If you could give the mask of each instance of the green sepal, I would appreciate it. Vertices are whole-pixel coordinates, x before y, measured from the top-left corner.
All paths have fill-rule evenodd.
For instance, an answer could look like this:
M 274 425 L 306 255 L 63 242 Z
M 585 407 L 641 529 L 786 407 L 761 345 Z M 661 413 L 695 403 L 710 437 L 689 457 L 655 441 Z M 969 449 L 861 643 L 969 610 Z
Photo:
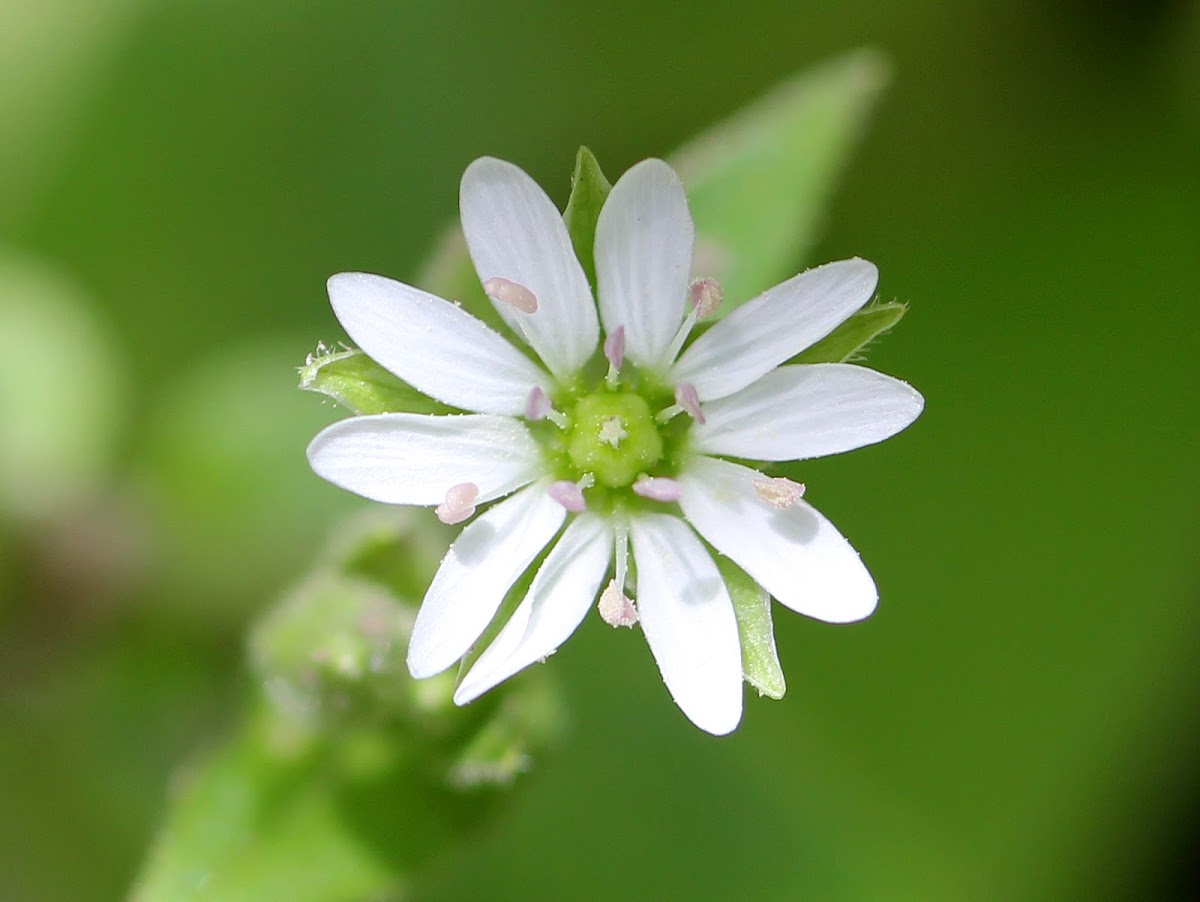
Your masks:
M 299 368 L 299 387 L 304 390 L 325 394 L 357 415 L 399 412 L 432 414 L 449 412 L 453 409 L 421 393 L 385 369 L 359 349 L 333 350 L 319 345 L 317 351 L 309 356 L 304 365 Z
M 716 556 L 716 561 L 733 603 L 741 644 L 744 680 L 761 695 L 777 700 L 785 697 L 786 683 L 779 660 L 774 637 L 770 595 L 748 575 L 727 558 Z
M 825 210 L 836 181 L 861 136 L 878 97 L 888 78 L 888 67 L 880 54 L 862 49 L 796 76 L 722 123 L 697 137 L 670 158 L 686 187 L 696 230 L 696 275 L 715 277 L 722 285 L 725 297 L 721 315 L 795 273 L 814 245 L 824 221 Z
M 577 154 L 575 169 L 572 178 L 572 189 L 563 216 L 578 259 L 590 284 L 595 292 L 596 282 L 594 251 L 596 227 L 602 207 L 611 189 L 611 185 L 604 175 L 596 158 L 587 146 L 581 146 Z
M 899 301 L 868 305 L 855 313 L 827 336 L 791 359 L 788 363 L 801 364 L 843 362 L 859 358 L 871 342 L 896 326 L 907 311 L 907 306 Z

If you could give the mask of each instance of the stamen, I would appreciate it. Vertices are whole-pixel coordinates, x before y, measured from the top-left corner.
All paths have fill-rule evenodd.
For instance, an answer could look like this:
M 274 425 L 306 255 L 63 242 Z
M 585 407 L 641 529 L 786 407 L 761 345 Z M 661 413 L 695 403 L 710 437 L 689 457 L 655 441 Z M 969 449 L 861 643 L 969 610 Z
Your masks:
M 625 327 L 621 325 L 607 335 L 604 344 L 604 354 L 612 367 L 619 370 L 622 365 L 625 351 Z
M 435 513 L 441 522 L 448 525 L 452 525 L 462 522 L 472 516 L 476 510 L 475 503 L 479 494 L 479 489 L 477 485 L 470 482 L 453 485 L 446 493 L 446 499 L 444 503 L 435 508 Z
M 723 290 L 715 279 L 705 277 L 696 279 L 689 285 L 689 301 L 698 319 L 706 319 L 715 314 L 723 300 Z
M 529 421 L 549 420 L 562 430 L 566 430 L 569 425 L 569 420 L 565 414 L 553 408 L 549 399 L 540 386 L 535 386 L 530 392 L 525 408 L 525 416 Z
M 660 411 L 655 416 L 655 421 L 660 424 L 664 424 L 668 422 L 676 416 L 685 410 L 678 404 L 672 404 Z
M 666 477 L 641 476 L 632 486 L 632 490 L 638 495 L 658 502 L 669 503 L 678 501 L 682 494 L 682 484 L 676 480 Z
M 700 424 L 704 424 L 706 419 L 701 408 L 695 387 L 690 383 L 681 383 L 675 389 L 674 396 L 677 403 L 682 409 L 686 411 Z
M 501 277 L 493 277 L 483 282 L 483 287 L 488 296 L 495 301 L 509 305 L 526 314 L 532 314 L 538 310 L 538 302 L 534 293 L 524 286 L 517 283 Z
M 806 488 L 804 484 L 798 483 L 784 477 L 772 477 L 761 476 L 751 480 L 757 496 L 765 503 L 777 509 L 786 509 L 794 505 L 804 494 Z
M 670 343 L 664 355 L 664 359 L 669 362 L 675 360 L 698 317 L 695 307 L 686 316 Z
M 615 579 L 610 582 L 601 595 L 598 605 L 598 611 L 604 621 L 614 628 L 623 626 L 629 628 L 638 622 L 638 614 L 631 600 L 622 592 Z
M 552 408 L 550 400 L 540 386 L 535 386 L 530 392 L 525 408 L 525 418 L 531 421 L 538 421 L 547 417 Z
M 583 513 L 586 509 L 586 503 L 581 488 L 577 483 L 565 480 L 552 483 L 547 490 L 550 497 L 572 513 Z
M 623 593 L 626 582 L 629 546 L 628 525 L 623 517 L 618 516 L 613 525 L 614 530 L 615 572 L 615 583 Z
M 610 416 L 603 420 L 597 437 L 599 441 L 606 443 L 615 449 L 619 447 L 621 441 L 629 435 L 622 418 L 618 416 Z
M 723 299 L 723 293 L 717 282 L 710 278 L 702 278 L 694 281 L 689 285 L 688 298 L 689 311 L 670 343 L 664 356 L 667 361 L 675 360 L 696 322 L 715 313 Z

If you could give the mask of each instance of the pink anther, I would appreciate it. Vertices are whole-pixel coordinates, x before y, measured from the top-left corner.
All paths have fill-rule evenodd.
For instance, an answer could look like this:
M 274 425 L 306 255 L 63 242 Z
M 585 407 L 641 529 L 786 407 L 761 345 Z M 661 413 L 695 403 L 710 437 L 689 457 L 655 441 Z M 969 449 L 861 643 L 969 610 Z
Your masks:
M 462 522 L 472 516 L 476 510 L 475 504 L 479 494 L 479 489 L 476 484 L 468 482 L 454 485 L 446 492 L 446 501 L 435 509 L 435 513 L 440 521 L 448 525 L 452 525 Z
M 509 305 L 526 314 L 532 314 L 538 310 L 538 301 L 533 292 L 524 286 L 510 280 L 500 277 L 493 277 L 483 282 L 483 287 L 488 296 L 495 301 Z

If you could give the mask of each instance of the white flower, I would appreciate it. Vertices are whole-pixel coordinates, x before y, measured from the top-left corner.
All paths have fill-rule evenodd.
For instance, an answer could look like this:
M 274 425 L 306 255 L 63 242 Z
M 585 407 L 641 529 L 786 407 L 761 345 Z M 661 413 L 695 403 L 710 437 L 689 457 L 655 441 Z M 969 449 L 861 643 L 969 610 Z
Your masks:
M 736 727 L 742 711 L 742 661 L 734 607 L 705 542 L 732 560 L 787 608 L 828 622 L 849 622 L 870 615 L 878 600 L 875 585 L 853 548 L 825 518 L 801 499 L 803 487 L 726 460 L 791 461 L 838 453 L 883 440 L 908 426 L 922 410 L 922 397 L 905 383 L 862 367 L 844 364 L 782 365 L 830 332 L 872 297 L 878 276 L 872 263 L 852 258 L 799 274 L 738 308 L 684 348 L 698 313 L 688 301 L 694 234 L 683 186 L 665 162 L 647 159 L 617 181 L 599 217 L 595 240 L 596 302 L 555 204 L 521 169 L 487 157 L 468 166 L 461 183 L 461 224 L 475 268 L 501 317 L 535 352 L 540 363 L 451 302 L 377 275 L 339 274 L 328 282 L 333 309 L 348 334 L 367 354 L 409 384 L 465 414 L 436 416 L 399 413 L 353 417 L 322 430 L 309 447 L 309 461 L 318 475 L 362 496 L 384 503 L 435 506 L 444 523 L 467 520 L 479 506 L 496 500 L 463 529 L 440 566 L 417 617 L 407 658 L 413 677 L 426 678 L 456 665 L 485 631 L 509 590 L 545 551 L 523 601 L 460 682 L 453 698 L 462 705 L 560 647 L 602 592 L 600 612 L 613 625 L 640 624 L 671 695 L 696 726 L 718 735 Z M 690 293 L 696 306 L 712 308 L 714 287 L 706 282 Z

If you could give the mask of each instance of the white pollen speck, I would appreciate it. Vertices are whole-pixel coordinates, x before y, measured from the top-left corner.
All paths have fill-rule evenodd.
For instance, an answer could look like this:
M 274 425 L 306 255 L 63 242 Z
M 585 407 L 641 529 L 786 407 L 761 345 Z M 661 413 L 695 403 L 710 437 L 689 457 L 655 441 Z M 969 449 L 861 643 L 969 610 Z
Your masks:
M 630 628 L 638 622 L 639 616 L 633 603 L 617 586 L 616 580 L 612 579 L 601 595 L 598 605 L 598 611 L 605 622 L 613 627 L 625 627 Z
M 618 448 L 621 441 L 627 437 L 628 433 L 621 418 L 617 416 L 611 416 L 604 420 L 598 433 L 598 440 L 607 444 L 614 448 Z
M 753 487 L 760 500 L 777 509 L 787 509 L 796 503 L 805 493 L 805 485 L 783 477 L 772 478 L 763 476 L 752 480 Z

